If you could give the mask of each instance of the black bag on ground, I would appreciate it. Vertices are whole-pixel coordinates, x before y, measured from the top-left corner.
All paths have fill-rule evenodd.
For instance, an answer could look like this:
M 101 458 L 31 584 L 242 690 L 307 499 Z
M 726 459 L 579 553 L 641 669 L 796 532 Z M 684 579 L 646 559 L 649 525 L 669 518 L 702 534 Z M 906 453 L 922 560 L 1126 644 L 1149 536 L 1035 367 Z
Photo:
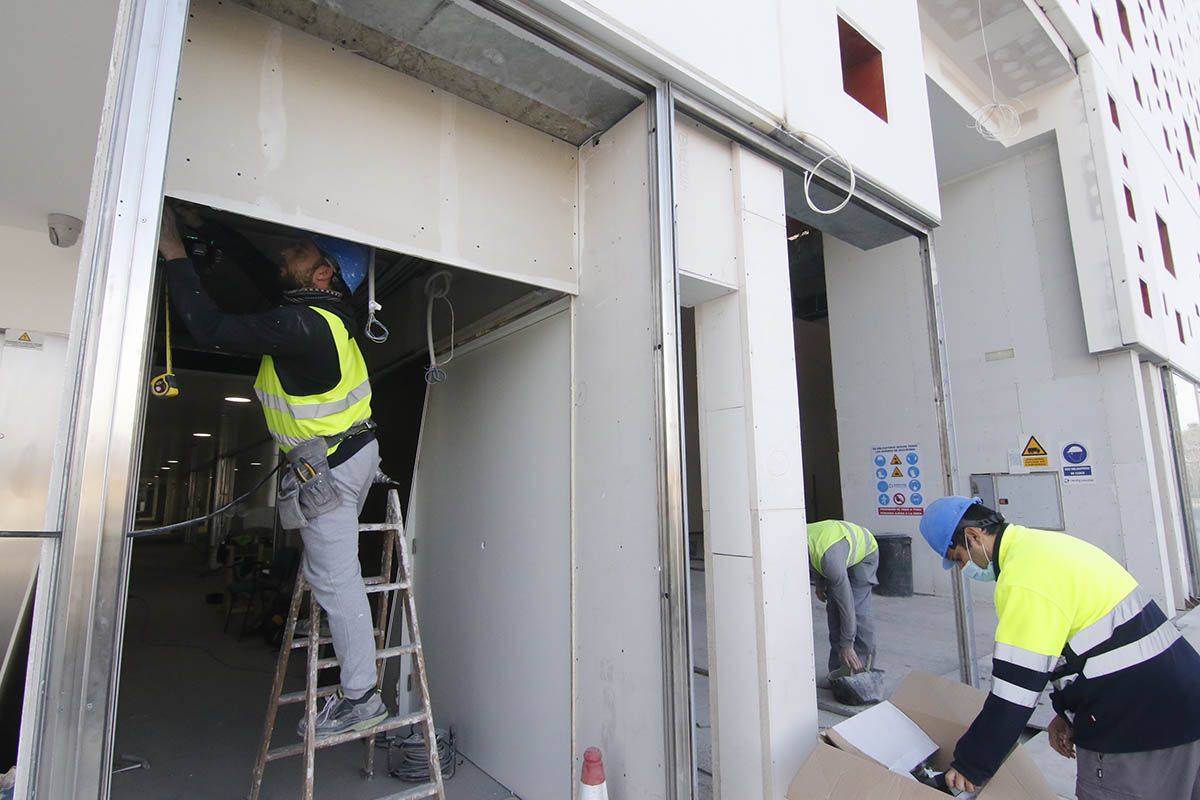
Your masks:
M 877 703 L 885 699 L 883 692 L 883 670 L 872 669 L 865 671 L 831 679 L 830 686 L 835 699 L 840 703 L 848 705 L 861 705 Z

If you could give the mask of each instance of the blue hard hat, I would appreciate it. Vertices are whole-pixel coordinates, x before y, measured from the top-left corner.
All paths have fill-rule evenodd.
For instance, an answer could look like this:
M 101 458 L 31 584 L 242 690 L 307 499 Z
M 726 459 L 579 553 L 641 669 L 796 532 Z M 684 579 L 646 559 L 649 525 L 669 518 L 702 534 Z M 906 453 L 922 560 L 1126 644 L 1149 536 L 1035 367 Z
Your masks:
M 369 249 L 364 245 L 320 234 L 314 234 L 311 238 L 324 257 L 329 260 L 350 292 L 353 293 L 363 281 L 367 274 L 369 258 Z
M 955 531 L 967 508 L 973 505 L 982 504 L 982 499 L 957 496 L 948 496 L 936 500 L 927 507 L 920 523 L 920 532 L 935 553 L 943 558 L 943 568 L 949 570 L 957 564 L 945 558 Z

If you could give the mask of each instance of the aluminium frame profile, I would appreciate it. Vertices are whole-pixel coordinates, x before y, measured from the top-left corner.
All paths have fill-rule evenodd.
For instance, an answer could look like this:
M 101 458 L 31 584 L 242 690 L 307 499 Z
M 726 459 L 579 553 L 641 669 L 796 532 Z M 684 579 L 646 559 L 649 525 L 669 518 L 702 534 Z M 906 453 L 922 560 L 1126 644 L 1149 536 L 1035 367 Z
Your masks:
M 144 409 L 144 380 L 161 201 L 171 118 L 188 10 L 188 0 L 123 0 L 118 9 L 82 246 L 67 367 L 76 377 L 63 405 L 63 425 L 57 446 L 46 517 L 64 532 L 62 539 L 44 547 L 37 600 L 20 741 L 17 798 L 107 797 L 111 765 L 128 549 L 125 534 L 136 505 L 138 424 Z

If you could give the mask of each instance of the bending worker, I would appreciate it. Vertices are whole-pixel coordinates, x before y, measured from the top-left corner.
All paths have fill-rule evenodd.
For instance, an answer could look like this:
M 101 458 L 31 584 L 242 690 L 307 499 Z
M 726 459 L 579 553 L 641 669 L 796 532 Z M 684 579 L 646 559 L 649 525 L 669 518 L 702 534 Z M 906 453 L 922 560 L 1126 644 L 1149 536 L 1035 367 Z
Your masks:
M 866 528 L 841 520 L 828 520 L 807 525 L 807 532 L 810 566 L 815 574 L 817 598 L 826 604 L 830 643 L 829 668 L 831 679 L 872 667 L 875 653 L 874 623 L 871 611 L 872 588 L 877 585 L 878 545 L 874 537 Z
M 989 780 L 1018 741 L 1047 682 L 1055 682 L 1051 700 L 1057 714 L 1048 731 L 1051 746 L 1064 757 L 1077 759 L 1077 795 L 1080 800 L 1159 798 L 1200 799 L 1200 656 L 1124 568 L 1099 548 L 1072 536 L 1008 524 L 1000 513 L 966 497 L 945 497 L 928 506 L 920 527 L 923 536 L 949 569 L 957 564 L 969 579 L 996 582 L 995 601 L 998 618 L 991 690 L 978 716 L 957 743 L 947 781 L 955 789 L 972 791 Z
M 389 711 L 378 693 L 373 624 L 358 557 L 358 517 L 380 462 L 374 426 L 370 419 L 371 391 L 365 362 L 352 334 L 354 315 L 346 300 L 366 275 L 367 251 L 360 245 L 314 234 L 282 248 L 274 292 L 261 267 L 269 264 L 240 236 L 231 245 L 240 265 L 276 304 L 268 310 L 242 314 L 222 313 L 205 290 L 184 246 L 172 208 L 164 205 L 159 245 L 172 303 L 191 335 L 200 343 L 220 350 L 263 356 L 255 385 L 270 434 L 284 453 L 315 444 L 312 461 L 327 462 L 326 484 L 319 513 L 305 518 L 301 533 L 305 547 L 304 570 L 318 603 L 326 611 L 334 650 L 340 665 L 342 688 L 325 702 L 314 724 L 318 736 L 370 728 L 386 719 Z M 180 209 L 192 228 L 204 225 L 194 210 Z

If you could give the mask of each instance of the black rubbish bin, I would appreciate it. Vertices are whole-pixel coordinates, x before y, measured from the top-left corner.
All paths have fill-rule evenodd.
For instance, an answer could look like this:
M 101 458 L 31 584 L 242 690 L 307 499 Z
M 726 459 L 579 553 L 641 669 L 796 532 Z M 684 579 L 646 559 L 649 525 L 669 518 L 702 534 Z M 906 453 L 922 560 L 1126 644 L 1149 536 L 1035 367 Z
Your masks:
M 879 547 L 878 585 L 874 588 L 875 593 L 883 596 L 908 597 L 914 595 L 911 546 L 911 537 L 905 534 L 893 533 L 874 534 Z

